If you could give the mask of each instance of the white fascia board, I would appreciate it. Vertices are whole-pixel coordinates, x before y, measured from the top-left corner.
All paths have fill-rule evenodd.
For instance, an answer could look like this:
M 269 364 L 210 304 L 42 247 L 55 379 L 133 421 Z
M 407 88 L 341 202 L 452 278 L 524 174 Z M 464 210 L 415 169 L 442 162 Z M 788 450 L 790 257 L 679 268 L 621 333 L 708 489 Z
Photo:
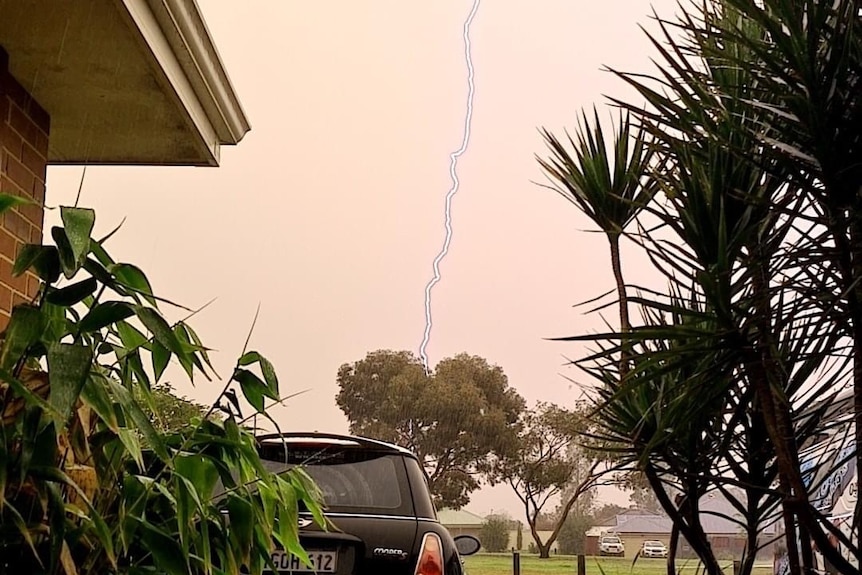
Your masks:
M 168 88 L 172 90 L 178 103 L 182 108 L 190 123 L 198 133 L 202 146 L 208 153 L 210 165 L 216 166 L 219 164 L 220 142 L 215 130 L 173 48 L 151 8 L 146 0 L 118 0 L 118 4 L 125 9 L 133 27 L 137 30 L 156 68 L 162 72 L 162 76 Z
M 229 79 L 195 0 L 116 0 L 124 8 L 132 24 L 137 31 L 156 67 L 161 70 L 163 77 L 188 119 L 199 135 L 202 146 L 206 149 L 212 165 L 219 165 L 220 145 L 233 145 L 238 143 L 251 128 Z
M 250 129 L 249 122 L 243 110 L 197 4 L 196 0 L 147 0 L 165 35 L 205 110 L 222 145 L 236 145 Z

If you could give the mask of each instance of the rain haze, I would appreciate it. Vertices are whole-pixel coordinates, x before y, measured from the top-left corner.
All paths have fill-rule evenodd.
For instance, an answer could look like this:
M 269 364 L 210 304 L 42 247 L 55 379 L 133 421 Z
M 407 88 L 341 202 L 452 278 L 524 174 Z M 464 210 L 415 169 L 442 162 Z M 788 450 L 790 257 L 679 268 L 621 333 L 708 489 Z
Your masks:
M 461 27 L 472 6 L 472 0 L 252 1 L 197 0 L 253 128 L 239 146 L 222 148 L 221 168 L 89 167 L 84 178 L 80 204 L 97 210 L 97 237 L 126 221 L 107 246 L 115 258 L 142 266 L 158 294 L 194 308 L 215 300 L 192 320 L 222 376 L 229 374 L 260 306 L 250 345 L 273 360 L 286 393 L 304 392 L 271 412 L 284 429 L 347 432 L 347 422 L 335 402 L 337 368 L 379 348 L 417 351 L 425 328 L 424 291 L 444 237 L 444 198 L 450 187 L 449 156 L 462 143 L 468 80 Z M 649 13 L 671 16 L 675 1 L 483 0 L 470 30 L 476 89 L 470 146 L 458 162 L 459 190 L 452 203 L 454 236 L 433 295 L 433 327 L 427 351 L 431 365 L 462 351 L 500 365 L 529 405 L 540 399 L 569 406 L 582 391 L 564 377 L 580 379 L 564 360 L 584 352 L 579 346 L 546 340 L 602 328 L 600 318 L 571 307 L 613 287 L 605 241 L 578 211 L 559 196 L 533 183 L 544 179 L 534 156 L 545 153 L 538 127 L 559 133 L 574 126 L 580 108 L 606 104 L 605 95 L 631 98 L 634 94 L 602 66 L 629 71 L 649 71 L 651 48 L 638 23 L 651 28 Z M 54 206 L 74 204 L 82 173 L 81 167 L 51 167 L 46 204 Z M 520 518 L 518 502 L 506 486 L 476 492 L 467 508 L 479 514 L 504 509 Z M 204 403 L 214 399 L 221 386 L 198 379 L 195 388 L 176 380 L 179 392 Z M 629 277 L 636 280 L 640 261 L 624 260 Z M 46 213 L 46 231 L 59 219 L 56 210 Z

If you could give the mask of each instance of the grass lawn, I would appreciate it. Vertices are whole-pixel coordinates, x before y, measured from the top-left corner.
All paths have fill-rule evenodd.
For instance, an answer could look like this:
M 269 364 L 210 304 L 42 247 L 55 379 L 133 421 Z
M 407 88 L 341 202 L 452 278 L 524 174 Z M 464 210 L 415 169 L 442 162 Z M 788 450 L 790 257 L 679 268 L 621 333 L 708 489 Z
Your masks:
M 610 557 L 586 557 L 586 574 L 591 575 L 666 575 L 666 562 L 662 559 L 639 559 L 633 567 L 631 560 Z M 547 559 L 540 559 L 535 555 L 521 554 L 520 575 L 576 575 L 577 558 L 573 556 L 553 556 Z M 513 570 L 512 554 L 478 554 L 464 558 L 468 575 L 512 575 Z M 703 573 L 695 560 L 677 560 L 677 569 L 684 575 L 699 575 Z M 771 565 L 763 564 L 755 568 L 754 575 L 772 575 Z M 729 564 L 725 573 L 733 573 Z

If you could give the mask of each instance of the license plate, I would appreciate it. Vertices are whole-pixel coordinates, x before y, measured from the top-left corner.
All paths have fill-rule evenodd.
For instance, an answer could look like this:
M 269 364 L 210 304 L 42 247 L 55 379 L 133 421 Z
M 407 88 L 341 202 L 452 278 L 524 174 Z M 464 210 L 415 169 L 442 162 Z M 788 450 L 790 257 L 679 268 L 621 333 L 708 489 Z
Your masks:
M 274 551 L 271 555 L 272 560 L 279 572 L 296 573 L 335 573 L 337 568 L 337 551 L 313 551 L 309 550 L 307 553 L 311 562 L 311 566 L 306 565 L 296 556 L 284 551 Z

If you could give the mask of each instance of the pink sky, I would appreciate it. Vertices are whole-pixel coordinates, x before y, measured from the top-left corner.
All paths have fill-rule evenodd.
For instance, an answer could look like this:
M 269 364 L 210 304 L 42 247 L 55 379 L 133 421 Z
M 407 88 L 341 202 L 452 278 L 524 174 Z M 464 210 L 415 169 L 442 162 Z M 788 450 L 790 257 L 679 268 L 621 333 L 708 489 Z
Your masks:
M 272 413 L 284 428 L 346 432 L 346 421 L 334 402 L 336 368 L 379 348 L 418 350 L 424 327 L 423 292 L 444 236 L 443 199 L 450 186 L 448 157 L 461 143 L 467 88 L 461 28 L 473 1 L 247 1 L 197 0 L 253 127 L 238 148 L 223 148 L 221 168 L 89 168 L 80 204 L 97 209 L 97 233 L 106 233 L 126 217 L 122 231 L 108 245 L 115 258 L 142 266 L 159 294 L 193 307 L 218 299 L 192 322 L 206 343 L 219 351 L 213 357 L 221 375 L 229 374 L 259 303 L 262 311 L 251 344 L 274 362 L 286 392 L 310 390 Z M 579 108 L 604 103 L 603 95 L 632 96 L 602 65 L 637 71 L 648 71 L 651 51 L 638 23 L 648 23 L 649 3 L 642 1 L 484 0 L 471 28 L 476 89 L 471 143 L 459 162 L 461 187 L 453 202 L 454 237 L 433 296 L 434 326 L 428 351 L 431 363 L 465 350 L 504 367 L 511 384 L 531 403 L 538 400 L 569 404 L 579 393 L 559 374 L 578 375 L 563 366 L 563 355 L 578 356 L 579 347 L 542 339 L 600 328 L 599 320 L 571 307 L 612 287 L 603 237 L 583 232 L 591 224 L 561 197 L 530 182 L 544 180 L 533 155 L 545 152 L 536 128 L 543 126 L 557 132 L 574 125 Z M 82 169 L 50 167 L 47 202 L 52 206 L 73 204 Z M 479 513 L 502 508 L 521 513 L 507 487 L 475 493 L 469 509 Z M 178 384 L 180 391 L 203 402 L 213 399 L 220 386 L 202 381 L 194 388 Z M 674 12 L 674 0 L 652 2 L 662 16 Z M 639 262 L 628 260 L 629 277 L 637 276 Z M 56 220 L 56 213 L 48 213 L 46 231 Z

